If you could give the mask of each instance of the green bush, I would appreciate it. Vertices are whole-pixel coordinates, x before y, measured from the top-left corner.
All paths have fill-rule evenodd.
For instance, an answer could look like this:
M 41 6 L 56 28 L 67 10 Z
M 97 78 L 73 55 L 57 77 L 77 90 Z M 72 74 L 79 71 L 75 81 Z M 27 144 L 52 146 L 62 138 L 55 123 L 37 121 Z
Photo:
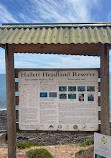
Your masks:
M 36 146 L 42 146 L 38 143 L 30 142 L 19 142 L 18 144 L 17 142 L 17 147 L 20 149 L 31 148 L 29 147 Z
M 53 158 L 53 157 L 50 152 L 49 153 L 46 149 L 40 148 L 42 149 L 35 149 L 29 150 L 26 154 L 28 158 Z
M 87 140 L 80 145 L 82 147 L 84 147 L 89 145 L 93 145 L 94 143 L 94 138 L 91 138 Z

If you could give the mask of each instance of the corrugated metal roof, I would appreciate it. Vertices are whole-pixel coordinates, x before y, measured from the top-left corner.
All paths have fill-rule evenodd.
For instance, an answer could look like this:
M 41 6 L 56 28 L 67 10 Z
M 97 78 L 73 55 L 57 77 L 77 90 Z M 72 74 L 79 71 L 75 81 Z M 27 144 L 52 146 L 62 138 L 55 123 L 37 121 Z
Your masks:
M 6 24 L 2 24 L 2 25 L 0 28 L 0 44 L 7 44 L 5 43 L 12 44 L 80 44 L 89 43 L 87 44 L 96 43 L 94 44 L 99 43 L 105 44 L 106 43 L 111 44 L 111 23 L 71 23 L 67 24 L 59 23 L 41 23 L 43 24 L 37 23 L 27 23 L 23 24 L 21 23 L 15 24 L 16 23 L 8 24 L 10 23 Z

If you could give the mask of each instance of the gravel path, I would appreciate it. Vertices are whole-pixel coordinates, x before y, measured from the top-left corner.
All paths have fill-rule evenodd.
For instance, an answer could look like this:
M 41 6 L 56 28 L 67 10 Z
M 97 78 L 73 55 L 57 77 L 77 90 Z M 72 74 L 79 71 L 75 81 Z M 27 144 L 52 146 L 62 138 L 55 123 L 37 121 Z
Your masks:
M 48 150 L 54 157 L 55 158 L 75 158 L 75 154 L 79 149 L 80 151 L 80 147 L 73 145 L 56 145 L 54 146 L 47 146 L 37 147 L 33 147 L 29 149 L 17 150 L 17 158 L 26 158 L 25 154 L 28 150 L 33 149 L 44 148 Z M 6 148 L 0 148 L 0 158 L 8 158 L 8 149 Z

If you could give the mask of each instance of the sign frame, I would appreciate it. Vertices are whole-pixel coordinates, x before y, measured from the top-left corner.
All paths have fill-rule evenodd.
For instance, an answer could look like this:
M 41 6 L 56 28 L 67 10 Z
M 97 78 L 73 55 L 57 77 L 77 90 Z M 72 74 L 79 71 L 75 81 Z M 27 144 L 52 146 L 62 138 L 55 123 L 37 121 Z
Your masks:
M 97 73 L 99 69 L 95 69 L 91 68 L 93 69 L 19 69 L 18 73 L 19 72 L 27 72 L 30 71 L 30 73 L 33 72 L 37 71 L 35 72 L 39 71 L 38 72 L 42 71 L 40 72 L 46 71 L 44 72 L 49 71 L 49 72 L 53 71 L 60 72 L 61 71 L 66 72 L 64 71 L 69 71 L 74 72 L 72 71 L 77 71 L 81 72 L 82 71 L 83 72 L 84 71 L 88 72 L 86 71 L 92 71 L 90 70 L 95 71 L 97 71 Z M 68 130 L 71 131 L 79 131 L 79 130 L 77 127 L 76 129 L 72 130 Z M 56 131 L 52 129 L 51 129 L 47 129 L 47 131 L 51 131 L 49 130 Z M 59 130 L 62 131 L 61 129 L 57 129 L 58 132 Z M 28 129 L 27 127 L 27 130 L 31 130 L 33 129 Z M 93 131 L 97 131 L 98 129 L 97 127 L 97 130 L 93 130 Z M 87 131 L 85 130 L 80 130 L 81 131 Z M 97 90 L 98 88 L 98 83 L 97 85 Z M 89 131 L 90 131 L 92 130 L 87 130 Z M 98 94 L 98 89 L 97 92 Z M 45 130 L 44 128 L 43 131 Z M 36 128 L 35 130 L 37 130 Z M 66 129 L 65 131 L 67 131 Z M 27 73 L 25 73 L 25 74 L 26 74 Z M 99 73 L 98 72 L 98 74 L 99 74 Z M 98 77 L 97 78 L 98 80 Z M 20 87 L 20 86 L 19 85 L 19 87 Z M 97 96 L 97 98 L 98 98 L 98 97 Z M 23 130 L 23 129 L 22 128 L 22 130 Z M 41 130 L 42 130 L 42 129 L 41 128 Z

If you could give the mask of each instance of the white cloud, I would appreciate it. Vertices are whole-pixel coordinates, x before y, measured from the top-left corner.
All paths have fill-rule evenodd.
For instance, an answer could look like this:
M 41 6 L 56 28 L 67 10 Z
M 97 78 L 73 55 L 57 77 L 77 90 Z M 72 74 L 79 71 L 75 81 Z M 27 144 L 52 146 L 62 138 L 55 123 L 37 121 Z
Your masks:
M 62 68 L 60 67 L 67 68 L 84 68 L 82 67 L 87 68 L 99 68 L 100 64 L 100 61 L 98 57 L 94 57 L 82 56 L 60 56 L 56 62 L 51 62 L 51 61 L 49 62 L 50 66 L 55 68 L 57 67 Z
M 40 54 L 15 54 L 15 67 L 18 68 L 99 68 L 100 66 L 100 59 L 99 57 L 77 56 L 66 55 L 62 55 Z M 0 49 L 0 74 L 3 73 L 5 73 L 5 57 L 4 50 L 2 49 Z M 111 64 L 111 55 L 110 56 L 110 66 Z M 111 69 L 110 67 L 110 71 L 111 73 Z M 111 50 L 110 53 L 111 54 Z
M 6 6 L 5 6 L 0 3 L 0 22 L 5 23 L 12 22 L 14 23 L 19 22 L 15 19 L 14 19 L 13 15 L 7 10 Z
M 90 67 L 90 68 L 94 67 L 92 68 L 99 68 L 100 64 L 100 61 L 98 57 L 79 56 L 63 55 L 52 55 L 46 54 L 48 55 L 42 54 L 43 55 L 37 54 L 26 54 L 28 55 L 24 54 L 16 54 L 15 57 L 15 67 L 19 68 L 22 67 L 26 67 L 30 68 L 28 67 L 35 68 L 82 68 L 82 67 L 86 68 Z
M 36 13 L 39 13 L 39 21 L 41 18 L 41 22 L 45 21 L 46 22 L 59 22 L 59 23 L 63 22 L 67 23 L 70 22 L 74 23 L 75 22 L 87 22 L 91 21 L 91 8 L 95 6 L 96 8 L 97 6 L 97 0 L 91 0 L 93 1 L 85 0 L 60 0 L 62 1 L 56 0 L 38 0 L 30 0 L 30 1 L 32 4 L 33 8 L 32 12 L 35 16 L 35 18 L 38 22 L 38 14 Z

